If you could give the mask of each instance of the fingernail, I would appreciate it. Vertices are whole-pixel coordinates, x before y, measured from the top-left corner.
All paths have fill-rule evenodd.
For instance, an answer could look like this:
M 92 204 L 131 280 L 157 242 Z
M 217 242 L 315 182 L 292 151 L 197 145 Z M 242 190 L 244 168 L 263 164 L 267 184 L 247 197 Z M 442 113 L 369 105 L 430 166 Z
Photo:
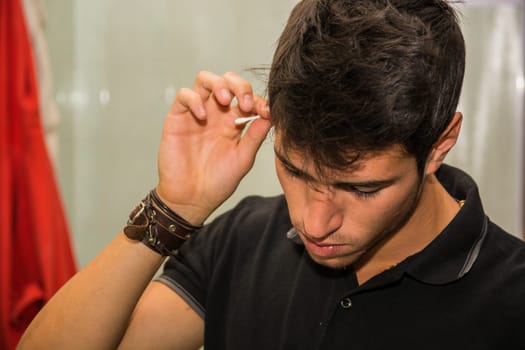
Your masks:
M 248 105 L 252 103 L 253 101 L 252 96 L 248 94 L 246 94 L 245 96 L 244 94 L 243 100 L 246 106 L 247 105 Z
M 228 90 L 224 89 L 221 89 L 219 93 L 220 93 L 221 97 L 225 99 L 229 99 L 231 96 Z
M 201 118 L 206 116 L 206 112 L 204 108 L 202 106 L 198 106 L 195 111 L 197 115 L 197 117 L 201 117 Z

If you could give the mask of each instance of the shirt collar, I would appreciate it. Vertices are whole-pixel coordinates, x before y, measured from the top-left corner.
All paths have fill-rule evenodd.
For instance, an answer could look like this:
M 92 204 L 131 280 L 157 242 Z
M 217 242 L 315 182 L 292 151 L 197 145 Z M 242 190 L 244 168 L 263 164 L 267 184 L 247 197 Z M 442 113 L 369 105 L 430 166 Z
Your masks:
M 431 284 L 443 284 L 455 281 L 469 272 L 476 260 L 485 238 L 488 226 L 488 219 L 484 213 L 477 186 L 472 178 L 462 171 L 447 165 L 442 165 L 436 175 L 438 179 L 448 192 L 455 198 L 465 200 L 464 204 L 459 212 L 444 230 L 425 248 L 420 252 L 410 257 L 405 261 L 406 273 L 423 282 Z

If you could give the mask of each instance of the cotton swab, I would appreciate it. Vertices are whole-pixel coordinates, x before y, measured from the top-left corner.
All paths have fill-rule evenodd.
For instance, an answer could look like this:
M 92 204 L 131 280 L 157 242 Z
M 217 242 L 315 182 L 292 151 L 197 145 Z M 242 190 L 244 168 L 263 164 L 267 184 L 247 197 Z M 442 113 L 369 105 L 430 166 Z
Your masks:
M 245 124 L 249 122 L 260 118 L 260 116 L 253 116 L 249 117 L 240 117 L 234 120 L 234 122 L 236 125 L 240 125 Z

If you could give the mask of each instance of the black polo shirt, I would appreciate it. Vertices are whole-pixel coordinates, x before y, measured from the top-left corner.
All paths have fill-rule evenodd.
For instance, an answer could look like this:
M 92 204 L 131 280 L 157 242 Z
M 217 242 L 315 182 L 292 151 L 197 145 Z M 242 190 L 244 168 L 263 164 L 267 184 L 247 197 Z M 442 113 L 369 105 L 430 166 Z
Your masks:
M 205 349 L 212 349 L 429 349 L 525 349 L 525 246 L 522 241 L 506 233 L 485 216 L 476 186 L 468 174 L 444 165 L 438 173 L 439 180 L 455 198 L 466 200 L 464 206 L 444 231 L 423 250 L 359 286 L 353 269 L 333 270 L 314 263 L 300 243 L 285 237 L 291 226 L 285 201 L 282 196 L 271 198 L 249 197 L 228 213 L 221 216 L 181 248 L 177 257 L 168 260 L 160 280 L 182 296 L 205 319 Z

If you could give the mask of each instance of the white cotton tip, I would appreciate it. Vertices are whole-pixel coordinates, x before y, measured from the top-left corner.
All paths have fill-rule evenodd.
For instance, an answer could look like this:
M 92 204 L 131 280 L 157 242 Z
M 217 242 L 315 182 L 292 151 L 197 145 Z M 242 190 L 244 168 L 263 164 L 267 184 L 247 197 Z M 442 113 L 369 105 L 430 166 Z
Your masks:
M 240 117 L 234 120 L 234 123 L 237 125 L 241 125 L 249 122 L 260 118 L 260 116 L 252 116 L 250 117 Z

